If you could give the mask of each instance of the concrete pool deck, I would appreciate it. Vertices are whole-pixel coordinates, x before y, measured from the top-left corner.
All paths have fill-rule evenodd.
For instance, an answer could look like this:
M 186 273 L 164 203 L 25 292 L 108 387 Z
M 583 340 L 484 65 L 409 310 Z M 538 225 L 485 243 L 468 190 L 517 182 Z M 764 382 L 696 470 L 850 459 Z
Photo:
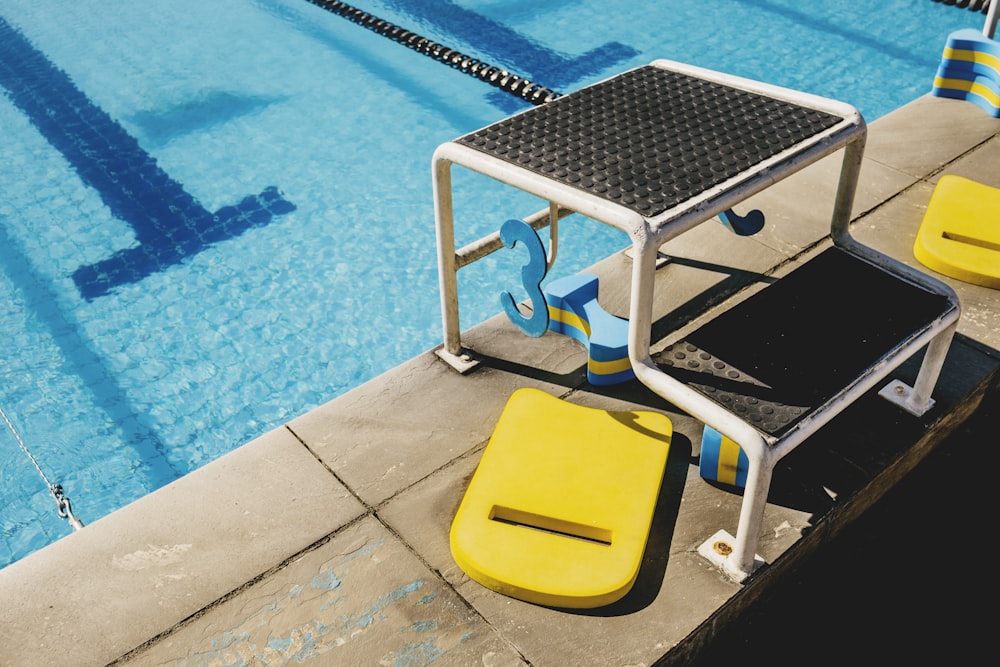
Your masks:
M 969 418 L 987 392 L 1000 391 L 1000 291 L 947 279 L 962 299 L 963 315 L 929 413 L 918 420 L 873 394 L 860 400 L 782 462 L 775 474 L 758 551 L 769 564 L 743 585 L 733 584 L 697 554 L 697 546 L 721 528 L 734 533 L 741 496 L 698 477 L 699 424 L 634 382 L 600 389 L 585 383 L 583 347 L 565 336 L 524 337 L 500 315 L 466 332 L 462 338 L 484 361 L 472 374 L 459 375 L 429 351 L 106 517 L 0 571 L 0 665 L 158 665 L 162 664 L 273 665 L 303 662 L 320 665 L 623 665 L 690 664 L 719 631 L 747 610 L 790 571 L 849 525 Z M 583 405 L 612 409 L 654 409 L 669 415 L 675 431 L 647 549 L 635 587 L 621 601 L 600 609 L 569 611 L 532 605 L 492 592 L 466 577 L 450 557 L 447 531 L 471 475 L 511 392 L 531 386 Z M 971 104 L 926 96 L 871 124 L 852 230 L 857 239 L 913 266 L 912 243 L 935 183 L 942 174 L 959 174 L 1000 188 L 1000 123 Z M 660 341 L 728 295 L 815 251 L 828 229 L 839 156 L 832 156 L 756 196 L 749 204 L 768 213 L 769 225 L 754 237 L 735 237 L 718 225 L 704 225 L 664 246 L 670 259 L 659 272 L 654 334 Z M 618 252 L 593 267 L 602 278 L 602 306 L 617 315 L 627 312 L 629 258 Z M 708 244 L 723 244 L 733 263 L 721 266 L 703 251 Z M 911 383 L 917 366 L 911 360 L 896 375 Z M 563 243 L 572 243 L 572 218 L 563 225 Z

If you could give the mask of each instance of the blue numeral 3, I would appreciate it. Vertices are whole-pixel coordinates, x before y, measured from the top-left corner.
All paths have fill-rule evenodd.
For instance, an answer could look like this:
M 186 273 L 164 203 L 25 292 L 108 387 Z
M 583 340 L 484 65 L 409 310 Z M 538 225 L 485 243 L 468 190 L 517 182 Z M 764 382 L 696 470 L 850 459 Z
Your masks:
M 513 219 L 505 221 L 500 230 L 500 238 L 506 248 L 512 248 L 520 241 L 529 252 L 528 262 L 522 266 L 522 283 L 532 303 L 533 312 L 530 318 L 521 314 L 510 292 L 501 292 L 500 297 L 501 304 L 511 322 L 530 337 L 541 337 L 548 328 L 549 320 L 548 308 L 540 285 L 547 272 L 546 253 L 542 242 L 533 228 L 522 220 Z

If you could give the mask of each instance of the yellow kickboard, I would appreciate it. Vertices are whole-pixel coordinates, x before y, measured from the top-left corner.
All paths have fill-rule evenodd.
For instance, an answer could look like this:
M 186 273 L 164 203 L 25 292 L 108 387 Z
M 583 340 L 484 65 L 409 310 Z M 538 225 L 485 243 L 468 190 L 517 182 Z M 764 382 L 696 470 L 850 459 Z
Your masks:
M 1000 287 L 1000 189 L 954 175 L 946 175 L 941 177 L 932 195 L 914 246 L 914 255 L 925 266 L 944 275 L 966 282 L 996 289 Z
M 511 597 L 551 607 L 590 608 L 611 604 L 631 590 L 639 570 L 663 476 L 673 427 L 666 415 L 642 411 L 611 412 L 572 404 L 538 390 L 521 388 L 510 397 L 451 525 L 450 542 L 453 558 L 466 574 L 486 587 Z

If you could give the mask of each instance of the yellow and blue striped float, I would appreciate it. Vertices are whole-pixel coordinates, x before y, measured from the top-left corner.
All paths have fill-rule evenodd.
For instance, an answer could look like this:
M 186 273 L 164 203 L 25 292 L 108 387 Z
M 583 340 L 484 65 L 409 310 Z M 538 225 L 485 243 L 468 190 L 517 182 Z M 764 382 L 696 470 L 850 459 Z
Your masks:
M 1000 43 L 973 29 L 964 29 L 950 33 L 933 85 L 932 94 L 939 97 L 963 100 L 977 105 L 991 116 L 1000 118 Z
M 592 385 L 610 385 L 629 381 L 635 377 L 628 356 L 628 321 L 606 312 L 598 303 L 598 278 L 592 274 L 580 273 L 555 280 L 544 289 L 549 317 L 549 330 L 572 337 L 588 348 L 587 378 Z
M 749 458 L 736 443 L 709 426 L 705 425 L 703 430 L 699 463 L 699 474 L 704 479 L 738 487 L 745 487 L 749 465 Z

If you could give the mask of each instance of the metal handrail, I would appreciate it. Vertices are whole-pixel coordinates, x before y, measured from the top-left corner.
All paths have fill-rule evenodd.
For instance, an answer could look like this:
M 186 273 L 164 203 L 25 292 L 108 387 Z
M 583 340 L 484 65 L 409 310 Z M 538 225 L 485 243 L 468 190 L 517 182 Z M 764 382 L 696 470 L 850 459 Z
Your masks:
M 551 204 L 548 208 L 540 210 L 522 219 L 537 232 L 546 227 L 551 227 L 549 256 L 546 261 L 549 269 L 554 261 L 555 247 L 557 243 L 557 226 L 553 224 L 575 212 L 569 209 Z M 456 269 L 462 268 L 504 247 L 498 231 L 470 243 L 455 252 L 455 261 Z
M 983 29 L 983 35 L 993 40 L 998 20 L 998 7 L 1000 7 L 1000 2 L 993 2 L 989 2 L 987 15 Z

